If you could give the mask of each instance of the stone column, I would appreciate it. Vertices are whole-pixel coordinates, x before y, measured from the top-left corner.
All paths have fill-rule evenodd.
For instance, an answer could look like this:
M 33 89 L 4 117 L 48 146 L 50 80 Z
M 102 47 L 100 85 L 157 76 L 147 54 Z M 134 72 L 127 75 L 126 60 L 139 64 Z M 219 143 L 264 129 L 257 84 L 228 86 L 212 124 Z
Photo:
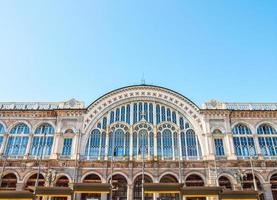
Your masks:
M 271 184 L 269 183 L 264 183 L 263 186 L 263 192 L 265 199 L 266 200 L 274 200 L 273 197 L 271 186 Z
M 53 143 L 54 149 L 52 157 L 53 159 L 57 159 L 60 153 L 60 152 L 62 149 L 61 147 L 63 146 L 62 141 L 63 143 L 62 138 L 62 134 L 61 132 L 57 132 L 56 134 L 55 132 L 54 145 Z
M 31 148 L 31 144 L 33 143 L 33 139 L 34 135 L 32 132 L 29 136 L 29 140 L 26 148 L 25 157 L 26 158 L 28 159 L 30 154 Z
M 235 154 L 233 140 L 232 136 L 232 132 L 230 132 L 226 134 L 226 139 L 227 145 L 226 143 L 228 154 L 229 154 L 228 156 L 228 160 L 234 160 L 236 159 L 236 155 Z
M 127 191 L 127 200 L 133 200 L 133 185 L 132 184 L 128 184 Z
M 17 191 L 21 191 L 24 190 L 24 183 L 23 182 L 20 182 L 16 183 L 16 189 Z

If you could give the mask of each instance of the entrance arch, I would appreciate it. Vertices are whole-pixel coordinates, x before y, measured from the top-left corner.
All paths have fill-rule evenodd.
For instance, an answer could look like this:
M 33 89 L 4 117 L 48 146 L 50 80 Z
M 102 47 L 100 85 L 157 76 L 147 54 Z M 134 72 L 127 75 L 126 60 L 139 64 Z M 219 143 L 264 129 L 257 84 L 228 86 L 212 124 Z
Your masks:
M 128 184 L 126 179 L 123 175 L 119 174 L 116 174 L 112 176 L 112 200 L 127 200 L 127 192 Z M 110 194 L 108 194 L 108 199 L 110 199 Z M 111 180 L 111 178 L 109 181 L 110 184 Z
M 9 173 L 2 177 L 1 184 L 1 189 L 10 190 L 16 190 L 17 178 L 15 174 L 11 173 Z
M 32 187 L 36 185 L 37 175 L 37 173 L 36 173 L 32 175 L 28 178 L 28 179 L 25 185 L 25 188 L 28 189 L 28 187 L 32 186 Z M 38 186 L 44 186 L 45 184 L 45 179 L 43 175 L 41 174 L 39 174 L 38 181 Z
M 142 198 L 142 175 L 138 175 L 134 181 L 133 195 L 134 195 L 133 199 L 136 200 L 141 200 Z M 144 175 L 144 183 L 153 183 L 153 181 L 150 176 L 146 175 Z M 145 194 L 144 197 L 145 200 L 153 200 L 153 194 Z
M 96 175 L 98 174 L 91 173 L 93 174 L 89 174 L 83 179 L 83 183 L 100 183 L 102 182 L 100 176 Z M 88 198 L 101 199 L 101 194 L 93 193 L 85 193 L 81 194 L 81 200 L 86 200 Z
M 225 189 L 232 190 L 232 184 L 230 180 L 225 176 L 220 176 L 218 180 L 218 182 L 219 186 L 224 188 Z
M 55 186 L 60 187 L 68 187 L 69 185 L 69 180 L 67 176 L 62 176 L 58 178 L 56 182 Z
M 178 183 L 178 181 L 176 177 L 170 174 L 168 174 L 164 175 L 160 180 L 160 183 Z M 160 196 L 159 194 L 160 198 L 162 198 L 170 200 L 179 200 L 179 194 L 160 194 Z
M 190 175 L 186 178 L 185 183 L 186 187 L 191 187 L 200 186 L 204 186 L 204 181 L 199 175 L 195 174 L 192 174 Z
M 275 174 L 273 174 L 270 179 L 271 188 L 273 197 L 273 199 L 277 199 L 277 173 Z

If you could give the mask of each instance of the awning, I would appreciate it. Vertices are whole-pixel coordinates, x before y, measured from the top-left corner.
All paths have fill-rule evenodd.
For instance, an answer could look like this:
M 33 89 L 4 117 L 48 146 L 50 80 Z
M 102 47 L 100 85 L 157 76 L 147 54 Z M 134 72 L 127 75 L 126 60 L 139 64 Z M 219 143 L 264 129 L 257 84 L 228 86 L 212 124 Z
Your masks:
M 67 197 L 72 195 L 73 193 L 72 189 L 68 187 L 37 187 L 36 190 L 35 189 L 35 187 L 30 187 L 29 186 L 30 190 L 35 191 L 35 194 L 36 192 L 36 196 L 40 196 L 57 197 Z
M 201 187 L 198 186 L 194 187 L 186 187 L 182 188 L 182 194 L 187 197 L 204 197 L 213 196 L 217 196 L 222 192 L 222 188 L 220 187 Z
M 73 192 L 76 193 L 109 193 L 111 189 L 110 184 L 106 183 L 77 183 L 73 184 Z
M 0 191 L 0 200 L 32 200 L 34 196 L 33 195 L 31 192 L 27 191 L 23 191 L 7 190 L 4 190 Z
M 144 186 L 144 192 L 147 193 L 180 193 L 184 184 L 174 183 L 145 183 Z
M 258 192 L 256 191 L 251 190 L 249 191 L 235 191 L 227 190 L 223 190 L 222 194 L 221 195 L 221 199 L 224 200 L 235 200 L 239 199 L 244 200 L 257 200 L 258 198 Z

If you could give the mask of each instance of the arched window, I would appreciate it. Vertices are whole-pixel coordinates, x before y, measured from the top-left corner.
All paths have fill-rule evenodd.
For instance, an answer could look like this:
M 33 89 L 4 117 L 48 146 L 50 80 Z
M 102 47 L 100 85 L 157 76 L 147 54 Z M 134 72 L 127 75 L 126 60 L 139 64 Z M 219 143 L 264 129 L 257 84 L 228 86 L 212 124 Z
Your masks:
M 156 105 L 156 124 L 159 124 L 161 120 L 160 117 L 161 119 L 160 110 L 160 106 L 158 105 Z
M 193 158 L 200 158 L 198 157 L 202 155 L 201 154 L 199 142 L 196 136 L 194 131 L 192 129 L 188 129 L 190 130 L 187 130 L 185 138 L 186 141 L 185 142 L 187 150 L 187 154 L 188 158 L 192 157 Z
M 232 129 L 233 135 L 233 141 L 236 155 L 239 157 L 243 157 L 254 156 L 256 155 L 256 150 L 254 142 L 254 138 L 253 138 L 251 130 L 246 126 L 242 124 L 238 124 Z
M 154 136 L 152 128 L 146 124 L 140 124 L 135 127 L 133 135 L 133 155 L 134 157 L 137 156 L 141 158 L 143 157 L 145 159 L 150 156 L 154 156 Z
M 198 175 L 197 174 L 193 174 L 191 175 L 190 175 L 186 178 L 185 183 L 186 187 L 202 186 L 204 186 L 204 182 L 202 178 Z
M 165 129 L 162 133 L 162 142 L 163 146 L 162 148 L 163 152 L 163 156 L 166 157 L 172 158 L 173 156 L 173 148 L 172 133 L 169 129 Z
M 153 123 L 153 105 L 151 102 L 149 105 L 149 121 L 152 125 Z
M 27 146 L 29 140 L 29 136 L 28 135 L 30 131 L 28 126 L 25 124 L 21 123 L 12 128 L 9 135 L 5 153 L 6 153 L 7 156 L 12 157 L 22 156 L 25 155 Z
M 36 185 L 37 175 L 37 174 L 32 174 L 34 175 L 30 176 L 25 185 L 25 189 L 28 190 L 29 188 L 27 187 L 34 186 Z M 44 186 L 45 182 L 45 178 L 44 177 L 42 174 L 39 174 L 38 181 L 38 186 Z
M 10 190 L 16 190 L 17 178 L 15 174 L 11 173 L 10 173 L 8 174 L 7 174 L 1 178 L 1 189 Z
M 109 156 L 118 157 L 129 157 L 129 143 L 130 141 L 129 134 L 128 132 L 124 132 L 122 129 L 118 129 L 113 132 L 110 132 L 109 137 Z
M 5 132 L 4 126 L 0 123 L 0 149 L 3 143 L 4 137 L 3 135 Z
M 276 131 L 272 126 L 265 124 L 261 125 L 260 125 L 257 130 L 258 136 L 259 145 L 262 153 L 265 157 L 277 156 L 277 135 Z
M 277 174 L 275 174 L 271 176 L 270 181 L 272 191 L 273 197 L 273 199 L 277 199 Z
M 168 175 L 164 175 L 160 180 L 160 183 L 178 183 L 178 180 L 173 175 L 167 174 Z M 174 199 L 179 200 L 179 194 L 169 193 L 162 193 L 164 194 L 160 194 L 160 197 L 163 199 Z
M 128 185 L 127 181 L 124 176 L 117 174 L 112 176 L 112 188 L 113 186 L 112 195 L 113 199 L 119 199 L 126 200 L 127 198 L 127 189 Z M 108 199 L 110 199 L 110 194 L 108 194 Z M 111 180 L 108 181 L 111 182 Z
M 144 103 L 144 113 L 145 117 L 144 117 L 147 122 L 148 120 L 148 103 Z
M 83 183 L 101 183 L 101 179 L 98 175 L 94 174 L 90 174 L 88 175 L 84 178 Z M 81 199 L 99 199 L 101 198 L 101 194 L 93 193 L 85 193 L 81 195 Z
M 141 175 L 137 177 L 134 182 L 134 198 L 132 199 L 137 200 L 141 200 L 142 198 L 142 175 Z M 151 178 L 147 175 L 144 175 L 144 183 L 151 183 L 153 182 Z M 144 197 L 145 200 L 151 200 L 153 199 L 153 195 L 151 194 L 145 194 Z
M 98 129 L 94 129 L 91 133 L 87 143 L 85 154 L 87 158 L 88 159 L 92 159 L 97 160 L 99 156 L 100 144 L 100 140 L 101 136 L 100 135 L 100 131 Z
M 227 177 L 223 176 L 220 176 L 218 180 L 219 186 L 224 188 L 225 189 L 232 190 L 232 185 L 230 181 Z
M 242 185 L 243 189 L 248 190 L 254 190 L 254 182 L 252 173 L 248 173 L 243 176 Z M 261 184 L 259 180 L 255 175 L 255 178 L 258 190 L 261 191 L 262 189 L 262 188 Z
M 130 104 L 127 105 L 126 119 L 126 123 L 130 124 Z
M 29 154 L 32 156 L 38 156 L 42 155 L 44 156 L 48 156 L 51 154 L 54 137 L 54 130 L 53 126 L 47 123 L 41 125 L 35 130 L 35 134 L 32 141 L 31 153 Z
M 58 187 L 68 187 L 69 185 L 69 180 L 66 176 L 62 176 L 58 178 L 55 185 Z

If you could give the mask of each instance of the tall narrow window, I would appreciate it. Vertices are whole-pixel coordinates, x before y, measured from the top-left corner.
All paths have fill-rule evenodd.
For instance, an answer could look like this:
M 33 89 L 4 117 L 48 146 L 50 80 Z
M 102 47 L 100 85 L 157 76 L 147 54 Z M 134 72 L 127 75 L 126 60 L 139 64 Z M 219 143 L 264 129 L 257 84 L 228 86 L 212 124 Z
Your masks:
M 163 106 L 161 107 L 162 117 L 162 121 L 164 122 L 166 120 L 165 107 Z
M 158 125 L 160 122 L 160 106 L 158 105 L 156 105 L 156 124 Z
M 144 103 L 144 110 L 145 120 L 148 121 L 148 103 Z
M 137 103 L 134 103 L 134 107 L 133 118 L 133 123 L 134 125 L 137 121 Z
M 172 113 L 172 119 L 173 123 L 177 124 L 176 123 L 176 112 L 174 110 Z
M 167 108 L 167 121 L 171 121 L 171 112 L 169 108 Z
M 111 111 L 110 116 L 110 123 L 111 125 L 114 121 L 114 111 Z
M 121 121 L 124 122 L 125 122 L 125 106 L 122 106 L 121 109 Z
M 149 120 L 152 125 L 153 123 L 153 105 L 151 102 L 149 105 Z
M 223 140 L 220 138 L 216 139 L 214 139 L 215 154 L 218 158 L 219 157 L 225 156 L 224 149 Z
M 107 117 L 105 117 L 104 116 L 103 121 L 102 125 L 103 123 L 103 129 L 106 129 L 107 127 Z
M 4 136 L 3 136 L 5 132 L 4 127 L 1 123 L 0 125 L 0 149 L 2 147 L 3 139 L 4 141 Z
M 173 156 L 173 151 L 172 147 L 173 149 L 172 138 L 172 132 L 170 130 L 166 129 L 162 132 L 163 151 L 163 156 L 166 157 L 172 158 Z
M 127 107 L 126 120 L 127 123 L 130 124 L 130 106 L 128 103 Z
M 86 146 L 86 152 L 85 152 L 88 159 L 96 159 L 94 160 L 98 159 L 100 146 L 100 131 L 98 129 L 94 129 L 91 133 Z
M 143 113 L 142 103 L 140 101 L 139 106 L 139 122 L 142 118 L 142 111 Z
M 114 121 L 118 122 L 119 120 L 120 113 L 120 109 L 118 107 L 116 110 L 116 120 Z
M 72 145 L 72 138 L 64 138 L 63 148 L 62 152 L 62 156 L 69 156 L 71 155 Z
M 183 117 L 180 117 L 179 121 L 180 125 L 180 129 L 183 130 L 184 128 L 184 121 Z

